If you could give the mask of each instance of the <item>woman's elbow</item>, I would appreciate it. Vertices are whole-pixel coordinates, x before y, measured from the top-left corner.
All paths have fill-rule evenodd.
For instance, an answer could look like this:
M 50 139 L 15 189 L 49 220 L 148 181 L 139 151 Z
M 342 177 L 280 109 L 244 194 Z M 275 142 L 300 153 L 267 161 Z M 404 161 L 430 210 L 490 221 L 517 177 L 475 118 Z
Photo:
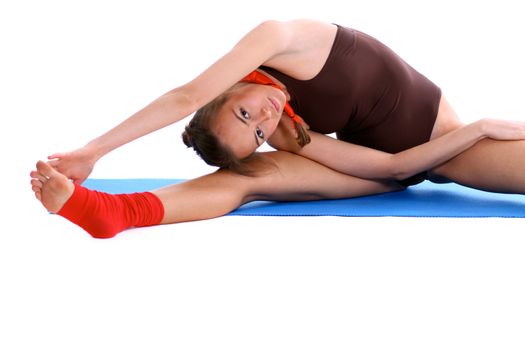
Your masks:
M 396 154 L 390 155 L 386 162 L 383 163 L 384 168 L 384 172 L 387 178 L 396 181 L 401 181 L 406 179 L 414 175 L 410 170 L 409 167 L 404 164 L 405 163 L 398 158 Z
M 180 87 L 170 91 L 166 94 L 164 96 L 168 101 L 169 104 L 176 108 L 180 110 L 188 111 L 191 113 L 199 108 L 199 101 L 195 97 L 195 95 L 191 93 L 182 87 Z
M 413 175 L 414 174 L 410 173 L 398 166 L 393 166 L 388 169 L 387 174 L 388 174 L 387 178 L 396 181 L 401 181 L 406 179 Z

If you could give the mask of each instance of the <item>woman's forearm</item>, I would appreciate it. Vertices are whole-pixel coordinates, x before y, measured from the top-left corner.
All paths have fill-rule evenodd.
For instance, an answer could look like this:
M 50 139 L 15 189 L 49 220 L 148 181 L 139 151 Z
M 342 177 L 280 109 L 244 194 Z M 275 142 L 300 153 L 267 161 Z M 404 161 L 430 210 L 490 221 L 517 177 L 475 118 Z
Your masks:
M 106 154 L 119 147 L 136 139 L 174 123 L 180 120 L 194 112 L 194 105 L 191 99 L 185 94 L 179 91 L 174 90 L 160 97 L 107 132 L 89 142 L 86 146 L 97 160 Z
M 391 154 L 337 140 L 327 136 L 311 132 L 312 142 L 295 153 L 311 159 L 342 173 L 368 179 L 393 179 L 402 180 L 419 173 L 433 168 L 449 160 L 467 149 L 486 136 L 481 121 L 468 125 L 428 142 L 395 154 Z
M 482 123 L 484 121 L 479 121 L 474 123 L 466 125 L 462 127 L 430 141 L 407 150 L 392 155 L 391 165 L 395 179 L 402 180 L 410 177 L 421 172 L 426 171 L 438 166 L 451 159 L 473 146 L 477 142 L 486 137 Z

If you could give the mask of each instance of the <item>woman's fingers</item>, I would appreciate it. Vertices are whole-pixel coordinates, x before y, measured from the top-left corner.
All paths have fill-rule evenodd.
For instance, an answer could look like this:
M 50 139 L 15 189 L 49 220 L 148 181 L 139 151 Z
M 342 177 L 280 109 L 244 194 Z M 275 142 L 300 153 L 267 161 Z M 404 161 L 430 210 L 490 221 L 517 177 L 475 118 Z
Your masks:
M 56 159 L 54 160 L 49 160 L 47 163 L 52 166 L 52 167 L 56 169 L 57 168 L 60 161 L 61 160 Z
M 64 155 L 64 153 L 55 153 L 53 154 L 48 156 L 47 159 L 49 160 L 53 160 L 62 158 Z

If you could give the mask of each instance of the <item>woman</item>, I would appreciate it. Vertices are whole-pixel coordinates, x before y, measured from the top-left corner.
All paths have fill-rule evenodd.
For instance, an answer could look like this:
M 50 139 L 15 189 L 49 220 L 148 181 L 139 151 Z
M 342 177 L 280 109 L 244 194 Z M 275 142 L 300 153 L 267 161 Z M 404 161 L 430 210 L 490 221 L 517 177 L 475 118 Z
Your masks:
M 192 81 L 167 93 L 110 131 L 73 152 L 51 155 L 49 163 L 39 162 L 32 174 L 32 187 L 37 197 L 49 211 L 56 212 L 82 227 L 96 237 L 110 237 L 128 227 L 202 219 L 222 215 L 251 200 L 299 200 L 347 197 L 398 190 L 427 178 L 437 181 L 453 181 L 472 187 L 493 191 L 525 193 L 525 163 L 521 156 L 525 148 L 525 127 L 524 123 L 484 120 L 467 125 L 461 123 L 437 86 L 417 72 L 381 43 L 363 33 L 335 25 L 309 20 L 298 20 L 288 22 L 267 21 L 259 25 L 242 38 L 234 48 Z M 184 142 L 193 148 L 209 163 L 221 167 L 217 172 L 185 183 L 141 194 L 112 196 L 87 190 L 79 185 L 87 177 L 98 159 L 112 150 L 137 138 L 185 118 L 198 110 L 184 134 Z M 255 150 L 265 141 L 279 150 L 289 151 L 253 155 Z M 340 141 L 324 135 L 335 131 Z

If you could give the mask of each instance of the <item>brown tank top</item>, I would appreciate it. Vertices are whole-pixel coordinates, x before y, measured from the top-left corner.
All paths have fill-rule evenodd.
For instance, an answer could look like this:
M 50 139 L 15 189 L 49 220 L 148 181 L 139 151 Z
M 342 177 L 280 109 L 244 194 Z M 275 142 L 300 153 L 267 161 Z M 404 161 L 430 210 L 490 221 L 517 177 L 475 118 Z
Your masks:
M 336 132 L 338 139 L 391 153 L 396 153 L 428 141 L 436 118 L 441 94 L 440 88 L 415 70 L 390 49 L 371 36 L 349 28 L 339 26 L 328 58 L 318 75 L 309 80 L 297 80 L 269 67 L 260 67 L 282 82 L 287 88 L 291 96 L 290 103 L 294 109 L 309 125 L 312 130 L 326 134 Z

